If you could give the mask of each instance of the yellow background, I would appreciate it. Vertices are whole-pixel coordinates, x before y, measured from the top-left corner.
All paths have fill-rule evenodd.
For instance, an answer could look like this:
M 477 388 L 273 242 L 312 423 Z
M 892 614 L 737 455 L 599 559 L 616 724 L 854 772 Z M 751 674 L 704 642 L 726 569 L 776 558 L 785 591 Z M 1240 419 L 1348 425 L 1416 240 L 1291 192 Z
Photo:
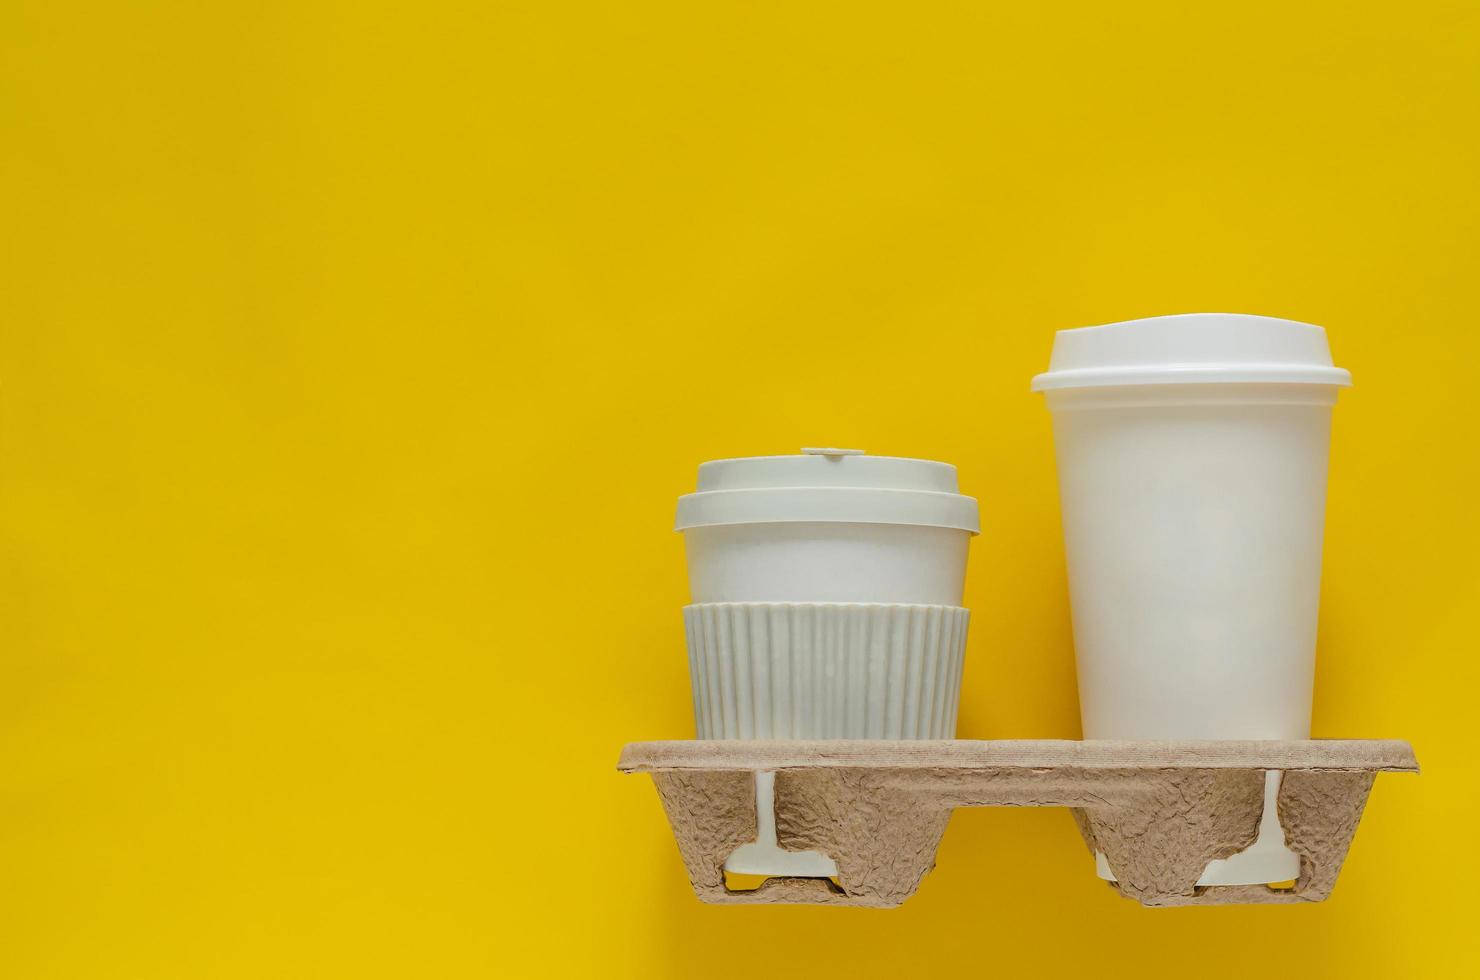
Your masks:
M 0 975 L 10 978 L 1005 976 L 1443 976 L 1473 966 L 1477 558 L 1477 224 L 1480 220 L 1480 7 L 1473 3 L 71 3 L 6 1 L 0 8 L 0 530 Z M 1063 810 L 960 810 L 918 895 L 899 911 L 705 907 L 692 898 L 652 786 L 613 771 L 624 741 L 692 734 L 680 610 L 687 593 L 672 507 L 703 459 L 826 444 L 953 461 L 984 512 L 966 589 L 973 615 L 959 733 L 965 737 L 1077 737 L 1078 722 L 1048 416 L 1027 385 L 1062 328 L 1189 309 L 1253 311 L 1322 323 L 1356 384 L 1336 410 L 1315 734 L 1411 738 L 1426 774 L 1380 779 L 1336 894 L 1324 906 L 1146 911 L 1104 888 Z

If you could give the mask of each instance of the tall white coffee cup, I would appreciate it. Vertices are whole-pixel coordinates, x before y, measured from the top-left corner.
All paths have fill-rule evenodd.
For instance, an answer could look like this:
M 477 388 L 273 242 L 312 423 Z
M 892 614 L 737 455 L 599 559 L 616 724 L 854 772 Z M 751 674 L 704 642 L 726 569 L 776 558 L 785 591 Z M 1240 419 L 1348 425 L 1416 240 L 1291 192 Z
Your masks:
M 684 534 L 693 603 L 684 608 L 696 724 L 699 738 L 782 739 L 870 738 L 887 739 L 952 738 L 956 724 L 968 615 L 961 605 L 969 537 L 979 532 L 977 502 L 959 493 L 954 466 L 926 460 L 868 456 L 856 450 L 804 449 L 801 455 L 717 460 L 700 465 L 697 492 L 679 498 L 676 528 Z M 757 774 L 759 839 L 732 854 L 725 870 L 747 874 L 826 876 L 837 874 L 828 856 L 777 848 L 771 799 L 772 773 Z
M 1339 388 L 1350 384 L 1349 373 L 1333 366 L 1323 329 L 1309 324 L 1249 315 L 1191 313 L 1064 331 L 1056 335 L 1049 371 L 1033 379 L 1052 413 L 1070 586 L 1084 736 L 1103 739 L 1300 739 L 1309 737 L 1331 411 Z M 1211 865 L 1203 884 L 1238 884 L 1288 880 L 1298 875 L 1298 860 L 1285 847 L 1273 804 L 1278 774 L 1271 772 L 1259 841 L 1243 853 Z

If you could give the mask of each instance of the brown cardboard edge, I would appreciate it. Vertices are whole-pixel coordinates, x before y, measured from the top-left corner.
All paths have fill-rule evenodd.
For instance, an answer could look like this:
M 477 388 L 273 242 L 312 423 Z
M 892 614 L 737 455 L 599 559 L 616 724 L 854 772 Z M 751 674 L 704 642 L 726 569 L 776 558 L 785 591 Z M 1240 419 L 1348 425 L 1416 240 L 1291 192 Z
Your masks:
M 880 741 L 866 740 L 789 741 L 681 740 L 630 743 L 623 748 L 617 768 L 625 773 L 693 769 L 724 770 L 770 770 L 796 768 L 948 768 L 967 769 L 1017 767 L 1035 769 L 1078 768 L 1147 768 L 1329 770 L 1419 772 L 1412 746 L 1404 740 L 1317 740 L 1279 741 L 941 740 Z

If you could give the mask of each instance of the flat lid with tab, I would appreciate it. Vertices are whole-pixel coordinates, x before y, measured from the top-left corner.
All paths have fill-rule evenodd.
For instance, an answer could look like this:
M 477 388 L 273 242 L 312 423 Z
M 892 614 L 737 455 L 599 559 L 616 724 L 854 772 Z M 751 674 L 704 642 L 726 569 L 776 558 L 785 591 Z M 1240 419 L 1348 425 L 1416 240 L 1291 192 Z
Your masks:
M 976 499 L 959 494 L 955 466 L 928 460 L 868 455 L 857 449 L 807 448 L 799 455 L 735 458 L 707 462 L 700 465 L 697 492 L 680 497 L 676 529 L 729 524 L 810 522 L 883 523 L 946 527 L 978 533 L 979 521 Z

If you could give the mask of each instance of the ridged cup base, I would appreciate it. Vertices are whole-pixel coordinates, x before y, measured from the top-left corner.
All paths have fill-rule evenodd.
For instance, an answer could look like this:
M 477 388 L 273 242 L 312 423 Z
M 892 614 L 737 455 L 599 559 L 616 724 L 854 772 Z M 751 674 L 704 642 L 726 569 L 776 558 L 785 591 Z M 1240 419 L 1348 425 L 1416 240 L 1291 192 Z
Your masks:
M 969 610 L 953 606 L 849 603 L 705 603 L 684 607 L 698 738 L 705 739 L 942 739 L 954 737 Z

